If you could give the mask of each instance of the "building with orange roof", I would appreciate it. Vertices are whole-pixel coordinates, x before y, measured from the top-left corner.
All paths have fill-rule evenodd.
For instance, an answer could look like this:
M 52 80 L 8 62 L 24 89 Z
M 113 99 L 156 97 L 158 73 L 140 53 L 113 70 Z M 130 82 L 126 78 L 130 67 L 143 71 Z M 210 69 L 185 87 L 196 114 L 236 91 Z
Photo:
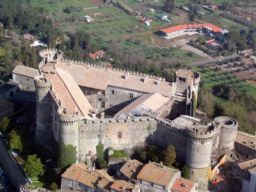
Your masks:
M 182 178 L 177 178 L 175 182 L 171 188 L 171 192 L 197 192 L 198 190 L 198 184 L 189 180 Z
M 111 188 L 111 192 L 140 192 L 140 190 L 139 186 L 128 182 L 123 180 L 118 180 L 116 181 L 112 184 L 110 188 Z
M 81 164 L 74 164 L 72 165 L 62 174 L 61 179 L 61 192 L 72 191 L 110 191 L 110 186 L 114 183 L 114 179 L 110 176 L 108 174 L 105 170 L 97 170 L 93 167 L 89 167 L 84 164 L 80 163 Z
M 124 165 L 120 168 L 119 172 L 121 176 L 124 180 L 131 181 L 136 181 L 137 175 L 143 166 L 143 164 L 139 161 L 135 159 L 131 160 L 126 161 Z
M 102 58 L 103 58 L 103 57 L 105 53 L 103 50 L 99 50 L 94 53 L 89 53 L 89 58 L 95 60 Z
M 151 163 L 145 164 L 137 176 L 137 183 L 141 189 L 143 191 L 142 192 L 150 190 L 151 191 L 163 191 L 170 192 L 171 187 L 172 187 L 175 182 L 175 180 L 181 176 L 181 172 L 175 169 L 170 168 L 158 163 L 153 162 Z
M 160 32 L 164 35 L 166 39 L 170 39 L 175 38 L 180 36 L 189 35 L 187 36 L 193 35 L 205 33 L 215 33 L 215 34 L 224 32 L 223 31 L 223 29 L 217 26 L 210 23 L 206 23 L 202 24 L 187 24 L 179 25 L 167 28 L 161 29 Z

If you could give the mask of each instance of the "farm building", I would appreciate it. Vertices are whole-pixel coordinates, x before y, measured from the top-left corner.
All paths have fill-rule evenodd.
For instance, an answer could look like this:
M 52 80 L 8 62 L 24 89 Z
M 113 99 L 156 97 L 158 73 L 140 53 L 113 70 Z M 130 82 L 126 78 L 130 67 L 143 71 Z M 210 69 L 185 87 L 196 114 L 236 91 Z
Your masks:
M 210 23 L 206 23 L 204 24 L 189 24 L 179 25 L 163 29 L 160 30 L 160 33 L 165 36 L 166 39 L 170 39 L 186 35 L 206 34 L 209 35 L 218 34 L 222 34 L 226 31 L 221 28 Z

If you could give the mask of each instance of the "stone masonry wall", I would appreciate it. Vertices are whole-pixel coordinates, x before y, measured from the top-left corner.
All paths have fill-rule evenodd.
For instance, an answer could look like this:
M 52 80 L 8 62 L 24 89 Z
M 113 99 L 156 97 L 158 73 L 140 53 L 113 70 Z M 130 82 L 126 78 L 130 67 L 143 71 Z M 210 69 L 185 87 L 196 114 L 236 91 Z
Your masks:
M 96 146 L 101 142 L 106 149 L 110 147 L 117 150 L 130 149 L 135 148 L 133 147 L 143 146 L 147 140 L 156 130 L 156 121 L 151 118 L 137 118 L 134 120 L 123 120 L 105 119 L 101 121 L 97 120 L 93 121 L 84 120 L 80 121 L 79 130 L 79 156 L 80 160 L 85 160 L 87 154 L 93 155 L 96 154 Z

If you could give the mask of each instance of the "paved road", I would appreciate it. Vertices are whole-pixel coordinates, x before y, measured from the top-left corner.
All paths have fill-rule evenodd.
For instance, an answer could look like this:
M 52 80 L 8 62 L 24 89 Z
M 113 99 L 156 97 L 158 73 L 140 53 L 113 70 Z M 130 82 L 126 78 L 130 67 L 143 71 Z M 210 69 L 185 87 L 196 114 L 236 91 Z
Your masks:
M 215 63 L 219 61 L 224 61 L 236 58 L 237 57 L 239 56 L 236 54 L 233 55 L 224 57 L 220 57 L 216 58 L 207 59 L 200 61 L 192 63 L 189 65 L 193 67 L 194 66 L 201 66 L 212 63 Z
M 19 165 L 15 160 L 11 154 L 9 153 L 6 145 L 2 138 L 0 138 L 0 163 L 3 169 L 10 180 L 15 188 L 18 190 L 16 191 L 21 191 L 21 190 L 26 183 L 29 183 L 28 179 Z
M 183 50 L 189 51 L 204 58 L 211 59 L 211 57 L 207 54 L 200 50 L 188 44 L 189 40 L 190 39 L 179 39 L 181 40 L 177 40 L 173 42 L 173 46 L 175 47 L 179 47 Z

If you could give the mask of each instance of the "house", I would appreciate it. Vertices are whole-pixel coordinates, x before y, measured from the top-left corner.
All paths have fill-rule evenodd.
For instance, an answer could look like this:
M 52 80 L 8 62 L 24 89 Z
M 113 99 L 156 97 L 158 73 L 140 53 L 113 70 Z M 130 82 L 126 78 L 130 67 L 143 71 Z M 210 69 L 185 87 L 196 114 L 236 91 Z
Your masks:
M 255 192 L 256 190 L 256 158 L 253 159 L 238 163 L 233 166 L 233 170 L 234 176 L 242 182 L 242 188 L 241 192 Z
M 12 78 L 13 82 L 18 84 L 21 90 L 28 91 L 35 91 L 35 87 L 34 80 L 35 75 L 39 74 L 39 71 L 36 69 L 21 65 L 17 65 L 12 72 Z
M 94 53 L 89 53 L 89 58 L 95 60 L 102 58 L 103 58 L 103 57 L 105 53 L 103 50 L 99 50 Z
M 129 160 L 123 165 L 119 171 L 120 175 L 121 175 L 120 177 L 125 180 L 128 181 L 136 181 L 137 175 L 143 166 L 143 164 L 139 161 L 135 159 L 131 160 Z
M 198 184 L 186 179 L 182 178 L 177 178 L 175 182 L 171 188 L 171 192 L 196 192 L 198 187 Z
M 87 23 L 95 22 L 94 21 L 94 20 L 91 16 L 87 15 L 86 14 L 83 18 L 85 19 Z
M 206 46 L 210 49 L 217 50 L 222 48 L 222 46 L 219 42 L 214 39 L 210 39 L 212 40 L 209 40 L 205 42 Z
M 139 186 L 128 182 L 123 180 L 118 180 L 116 181 L 112 184 L 110 188 L 111 190 L 111 192 L 140 192 Z
M 150 18 L 144 17 L 140 19 L 140 22 L 144 23 L 146 26 L 150 26 L 152 21 L 154 21 Z
M 167 28 L 162 29 L 161 28 L 160 33 L 165 36 L 166 39 L 169 39 L 178 37 L 186 35 L 191 35 L 202 34 L 209 35 L 213 36 L 219 34 L 223 35 L 224 30 L 221 28 L 217 26 L 210 23 L 207 23 L 203 24 L 189 24 L 179 25 Z
M 137 183 L 141 189 L 142 192 L 151 191 L 160 192 L 171 192 L 171 188 L 174 184 L 176 180 L 176 179 L 181 177 L 181 172 L 175 169 L 170 168 L 165 166 L 164 165 L 153 162 L 151 164 L 151 162 L 147 164 L 143 166 L 143 167 L 137 176 Z
M 36 39 L 35 36 L 29 33 L 27 33 L 23 35 L 23 39 L 27 41 L 32 41 Z
M 43 43 L 38 40 L 35 41 L 29 46 L 34 47 L 46 47 L 47 45 Z
M 92 192 L 105 191 L 110 191 L 110 186 L 114 183 L 114 179 L 110 176 L 108 174 L 105 170 L 97 170 L 93 167 L 89 167 L 84 164 L 80 163 L 81 164 L 74 164 L 72 165 L 62 174 L 61 179 L 61 190 L 62 192 L 73 191 L 88 191 Z

